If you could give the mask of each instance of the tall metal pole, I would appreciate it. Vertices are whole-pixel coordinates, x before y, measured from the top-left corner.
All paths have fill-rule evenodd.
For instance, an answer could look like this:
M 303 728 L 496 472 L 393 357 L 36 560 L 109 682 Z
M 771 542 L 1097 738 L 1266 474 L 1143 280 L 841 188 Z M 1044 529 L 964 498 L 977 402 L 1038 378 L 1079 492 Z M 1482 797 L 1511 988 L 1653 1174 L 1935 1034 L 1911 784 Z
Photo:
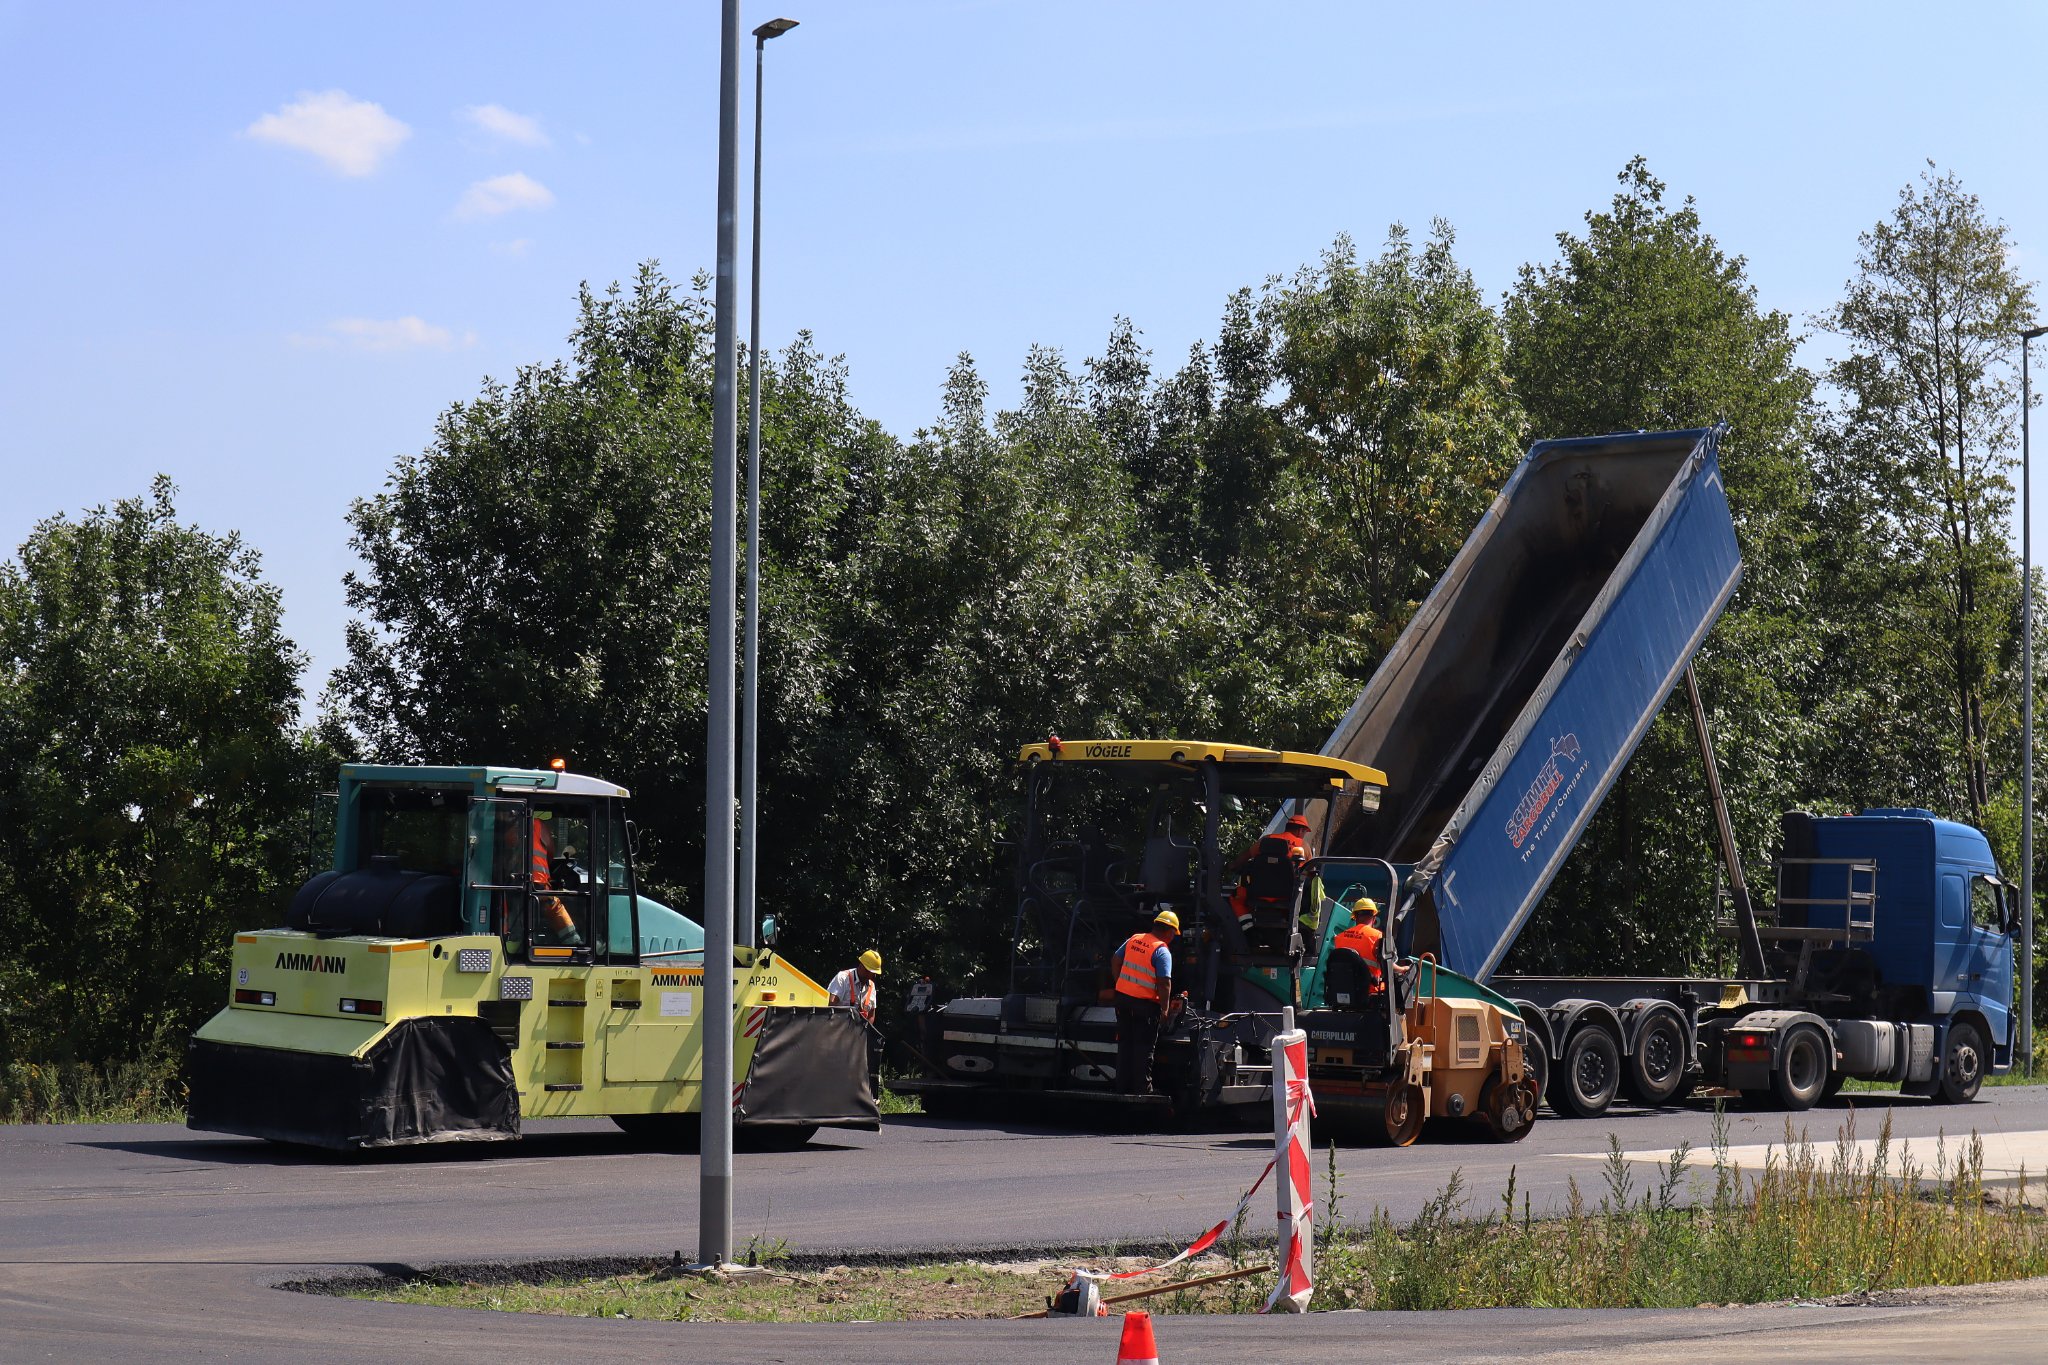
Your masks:
M 2024 1074 L 2033 1074 L 2033 945 L 2035 908 L 2033 894 L 2033 701 L 2035 658 L 2033 646 L 2033 598 L 2031 572 L 2030 405 L 2029 347 L 2031 340 L 2048 331 L 2046 326 L 2021 333 L 2023 386 L 2022 421 L 2023 655 L 2023 811 L 2021 847 L 2021 896 L 2023 907 L 2021 970 L 2021 1021 L 2019 1044 Z
M 738 78 L 741 35 L 739 0 L 723 0 L 721 25 L 712 461 L 712 508 L 706 809 L 704 999 L 702 1062 L 699 1261 L 708 1265 L 729 1261 L 731 1252 L 732 1176 L 734 825 L 735 576 L 737 428 L 736 357 L 736 175 L 738 156 Z
M 754 30 L 757 58 L 753 198 L 748 460 L 746 470 L 748 518 L 744 602 L 743 716 L 740 743 L 739 810 L 739 851 L 736 932 L 738 942 L 752 947 L 756 941 L 757 798 L 760 595 L 761 486 L 763 481 L 760 418 L 761 225 L 764 51 L 766 41 L 797 26 L 795 20 L 775 19 Z

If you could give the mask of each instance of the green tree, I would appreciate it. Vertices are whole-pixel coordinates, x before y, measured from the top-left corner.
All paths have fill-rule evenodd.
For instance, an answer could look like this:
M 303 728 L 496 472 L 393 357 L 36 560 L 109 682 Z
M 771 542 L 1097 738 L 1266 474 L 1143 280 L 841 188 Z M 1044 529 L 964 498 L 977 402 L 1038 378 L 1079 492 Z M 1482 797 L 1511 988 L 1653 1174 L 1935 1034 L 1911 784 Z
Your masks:
M 1820 649 L 1809 622 L 1828 605 L 1816 599 L 1811 580 L 1811 480 L 1804 447 L 1812 380 L 1794 361 L 1795 336 L 1785 314 L 1760 309 L 1742 258 L 1728 256 L 1706 230 L 1690 198 L 1674 208 L 1640 156 L 1624 167 L 1610 207 L 1586 214 L 1584 234 L 1559 233 L 1557 260 L 1524 266 L 1504 308 L 1509 367 L 1536 436 L 1543 438 L 1731 423 L 1722 450 L 1724 476 L 1745 559 L 1745 582 L 1697 662 L 1745 861 L 1758 866 L 1773 836 L 1777 812 L 1800 801 L 1818 742 L 1814 714 Z M 1647 970 L 1705 966 L 1713 951 L 1708 925 L 1716 855 L 1689 715 L 1681 698 L 1666 707 L 1525 933 L 1513 963 L 1525 968 L 1578 969 L 1600 960 Z
M 1931 163 L 1916 185 L 1906 185 L 1892 214 L 1859 237 L 1857 271 L 1840 302 L 1821 322 L 1850 348 L 1827 372 L 1840 403 L 1829 433 L 1838 510 L 1885 547 L 1875 585 L 1892 606 L 1882 617 L 1890 659 L 1913 659 L 1934 672 L 1948 698 L 1948 734 L 1940 767 L 1959 778 L 1960 800 L 1945 804 L 1982 826 L 1994 798 L 1993 753 L 2000 731 L 2014 722 L 2013 630 L 2020 586 L 2005 528 L 2010 515 L 2018 393 L 2010 363 L 2016 334 L 2033 316 L 2032 289 L 2013 266 L 2010 234 L 1952 174 L 1937 174 Z
M 1279 408 L 1289 475 L 1268 514 L 1267 529 L 1275 553 L 1265 567 L 1276 596 L 1283 588 L 1270 574 L 1277 568 L 1294 590 L 1296 608 L 1312 628 L 1343 637 L 1362 660 L 1384 653 L 1482 514 L 1518 456 L 1524 417 L 1508 383 L 1499 324 L 1466 271 L 1456 263 L 1451 226 L 1439 219 L 1419 253 L 1397 223 L 1379 257 L 1362 265 L 1349 238 L 1341 236 L 1318 263 L 1268 295 L 1277 375 L 1286 388 Z
M 148 496 L 40 522 L 12 562 L 0 563 L 0 764 L 10 776 L 0 799 L 0 930 L 9 946 L 0 1040 L 9 1056 L 124 1061 L 160 1032 L 189 1029 L 218 1007 L 234 929 L 278 920 L 282 898 L 303 872 L 305 822 L 322 757 L 295 732 L 303 654 L 281 633 L 278 591 L 261 579 L 257 556 L 234 535 L 217 536 L 176 520 L 171 482 L 159 476 Z

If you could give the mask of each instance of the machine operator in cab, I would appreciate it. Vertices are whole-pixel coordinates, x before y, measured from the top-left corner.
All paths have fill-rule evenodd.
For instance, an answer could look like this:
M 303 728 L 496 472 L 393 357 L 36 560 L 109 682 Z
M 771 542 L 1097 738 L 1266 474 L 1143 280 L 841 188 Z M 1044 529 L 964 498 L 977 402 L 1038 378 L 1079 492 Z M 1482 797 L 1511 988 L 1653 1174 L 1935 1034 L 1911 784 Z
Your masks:
M 1178 917 L 1171 909 L 1160 909 L 1148 930 L 1132 935 L 1119 948 L 1115 957 L 1117 975 L 1113 991 L 1118 1022 L 1116 1079 L 1120 1093 L 1138 1095 L 1151 1093 L 1152 1071 L 1159 1034 L 1172 998 L 1172 960 L 1170 945 L 1181 932 Z
M 1230 898 L 1232 911 L 1241 928 L 1250 934 L 1256 922 L 1255 910 L 1265 910 L 1271 915 L 1284 914 L 1294 901 L 1308 854 L 1306 841 L 1311 827 L 1308 820 L 1298 813 L 1288 818 L 1283 833 L 1264 836 L 1245 850 L 1228 869 L 1240 879 Z
M 1347 949 L 1356 953 L 1364 960 L 1371 978 L 1371 989 L 1375 994 L 1384 989 L 1383 969 L 1380 961 L 1382 934 L 1376 923 L 1378 908 L 1376 902 L 1361 892 L 1351 901 L 1352 924 L 1334 938 L 1331 950 Z

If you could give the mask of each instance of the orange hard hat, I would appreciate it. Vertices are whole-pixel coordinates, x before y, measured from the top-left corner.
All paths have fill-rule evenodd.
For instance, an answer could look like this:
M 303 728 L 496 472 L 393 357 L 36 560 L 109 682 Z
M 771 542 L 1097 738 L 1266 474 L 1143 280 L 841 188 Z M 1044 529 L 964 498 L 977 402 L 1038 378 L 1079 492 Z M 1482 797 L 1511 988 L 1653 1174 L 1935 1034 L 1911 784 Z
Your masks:
M 1289 817 L 1285 826 L 1290 829 L 1298 827 L 1303 830 L 1307 830 L 1311 827 L 1307 817 L 1298 813 Z

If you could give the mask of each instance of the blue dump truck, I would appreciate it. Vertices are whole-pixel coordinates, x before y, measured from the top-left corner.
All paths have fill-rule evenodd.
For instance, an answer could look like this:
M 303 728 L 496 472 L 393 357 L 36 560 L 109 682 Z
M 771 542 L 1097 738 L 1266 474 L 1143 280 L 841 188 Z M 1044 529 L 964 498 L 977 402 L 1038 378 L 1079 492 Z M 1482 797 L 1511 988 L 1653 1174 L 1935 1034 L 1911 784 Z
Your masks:
M 1722 428 L 1540 442 L 1532 448 L 1325 746 L 1325 756 L 1371 762 L 1389 775 L 1368 803 L 1342 795 L 1294 805 L 1318 826 L 1322 887 L 1359 887 L 1391 905 L 1395 944 L 1486 984 L 1515 1003 L 1527 1024 L 1529 1059 L 1555 1112 L 1594 1117 L 1622 1096 L 1647 1105 L 1667 1104 L 1701 1083 L 1803 1111 L 1852 1078 L 1899 1083 L 1906 1092 L 1961 1103 L 2013 1062 L 2012 951 L 2019 906 L 1980 831 L 1917 809 L 1874 809 L 1850 816 L 1784 815 L 1774 897 L 1752 898 L 1736 849 L 1691 661 L 1740 582 L 1741 563 L 1717 455 Z M 1741 966 L 1733 977 L 1519 977 L 1495 975 L 1519 933 L 1664 704 L 1680 688 L 1688 694 L 1731 896 L 1724 924 Z M 1324 945 L 1344 920 L 1323 915 Z

